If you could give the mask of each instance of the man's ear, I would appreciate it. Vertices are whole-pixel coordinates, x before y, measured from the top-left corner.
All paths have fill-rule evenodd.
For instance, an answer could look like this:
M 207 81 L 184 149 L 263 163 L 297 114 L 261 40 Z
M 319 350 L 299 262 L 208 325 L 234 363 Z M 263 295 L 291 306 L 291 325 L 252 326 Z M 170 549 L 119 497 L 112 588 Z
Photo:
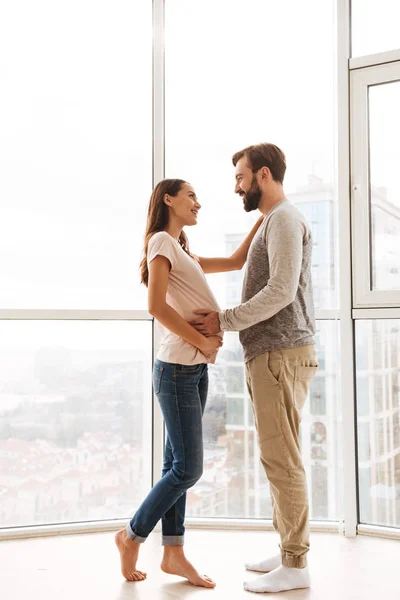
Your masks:
M 268 181 L 271 177 L 271 173 L 269 168 L 265 166 L 264 165 L 261 169 L 261 179 L 264 181 Z

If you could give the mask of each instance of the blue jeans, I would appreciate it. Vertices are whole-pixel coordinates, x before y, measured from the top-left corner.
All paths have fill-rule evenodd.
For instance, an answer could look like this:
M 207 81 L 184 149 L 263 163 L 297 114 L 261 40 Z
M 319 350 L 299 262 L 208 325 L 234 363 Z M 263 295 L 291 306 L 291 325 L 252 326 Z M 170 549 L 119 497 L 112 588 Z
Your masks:
M 153 372 L 153 386 L 163 414 L 167 432 L 162 477 L 149 493 L 126 528 L 128 537 L 137 542 L 144 542 L 159 520 L 162 519 L 162 545 L 184 545 L 184 525 L 186 502 L 186 491 L 200 479 L 203 471 L 203 451 L 202 420 L 208 392 L 208 373 L 207 364 L 189 365 L 172 364 L 156 360 Z

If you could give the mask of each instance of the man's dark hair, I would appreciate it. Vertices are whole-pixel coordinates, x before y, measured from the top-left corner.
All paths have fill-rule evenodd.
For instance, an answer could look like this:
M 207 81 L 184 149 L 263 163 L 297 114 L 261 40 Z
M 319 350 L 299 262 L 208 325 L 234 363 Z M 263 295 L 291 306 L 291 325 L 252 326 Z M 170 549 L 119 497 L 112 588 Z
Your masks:
M 283 151 L 274 144 L 266 143 L 259 143 L 261 144 L 252 145 L 234 154 L 232 158 L 233 165 L 235 166 L 240 159 L 244 157 L 246 158 L 247 165 L 252 171 L 254 173 L 258 172 L 264 166 L 268 167 L 274 180 L 282 184 L 286 169 L 286 159 Z

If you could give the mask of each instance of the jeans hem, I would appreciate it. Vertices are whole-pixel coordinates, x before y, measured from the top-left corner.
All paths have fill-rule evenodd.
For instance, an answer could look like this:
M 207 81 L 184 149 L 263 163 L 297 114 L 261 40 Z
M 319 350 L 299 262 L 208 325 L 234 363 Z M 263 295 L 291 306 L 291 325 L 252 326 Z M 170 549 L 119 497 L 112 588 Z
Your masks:
M 184 544 L 184 536 L 162 536 L 162 546 L 183 546 Z
M 125 528 L 128 538 L 138 543 L 143 543 L 145 542 L 147 538 L 138 535 L 133 531 L 131 526 L 129 522 Z

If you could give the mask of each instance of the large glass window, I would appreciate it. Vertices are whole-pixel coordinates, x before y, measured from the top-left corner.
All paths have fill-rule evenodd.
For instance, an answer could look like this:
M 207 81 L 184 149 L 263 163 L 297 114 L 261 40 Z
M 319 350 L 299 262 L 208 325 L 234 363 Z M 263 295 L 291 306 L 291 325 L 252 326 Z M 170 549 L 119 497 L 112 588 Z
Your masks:
M 337 308 L 336 239 L 336 199 L 334 173 L 334 56 L 333 1 L 308 0 L 302 3 L 249 0 L 245 6 L 239 1 L 166 0 L 166 112 L 166 176 L 186 178 L 194 187 L 202 205 L 198 225 L 187 231 L 192 250 L 199 255 L 227 255 L 236 248 L 258 215 L 244 213 L 240 198 L 234 195 L 234 172 L 231 155 L 247 145 L 263 141 L 276 143 L 286 153 L 288 167 L 285 182 L 286 195 L 305 214 L 314 233 L 313 275 L 316 308 Z M 205 450 L 208 467 L 203 478 L 190 494 L 189 514 L 193 516 L 271 517 L 268 485 L 261 466 L 251 411 L 248 402 L 241 348 L 236 334 L 227 334 L 217 365 L 212 369 L 208 407 L 205 417 Z M 310 494 L 312 518 L 337 519 L 336 492 L 336 458 L 335 454 L 337 407 L 337 322 L 319 322 L 318 341 L 321 366 L 303 416 L 302 442 L 309 483 L 316 490 Z M 222 308 L 240 304 L 242 272 L 208 276 Z
M 359 490 L 361 523 L 400 527 L 400 410 L 399 406 L 400 340 L 400 320 L 362 320 L 356 322 L 357 392 L 359 481 Z
M 371 222 L 372 228 L 371 234 L 372 290 L 400 290 L 400 187 L 397 170 L 400 159 L 400 151 L 398 145 L 398 138 L 400 130 L 400 117 L 398 108 L 400 104 L 400 81 L 369 87 L 370 183 Z
M 0 326 L 0 522 L 2 527 L 122 518 L 128 518 L 151 486 L 151 387 L 152 339 L 150 322 L 85 321 L 2 321 Z
M 400 100 L 400 60 L 385 64 L 351 71 L 351 113 L 352 125 L 351 129 L 352 153 L 351 159 L 352 181 L 352 209 L 354 250 L 353 255 L 354 303 L 356 307 L 375 306 L 400 306 L 400 188 L 398 183 L 397 168 L 400 157 L 397 141 L 400 129 L 400 123 L 398 107 Z
M 145 222 L 145 210 L 152 186 L 152 1 L 146 0 L 95 3 L 91 0 L 71 1 L 67 7 L 44 0 L 16 0 L 0 9 L 0 194 L 2 210 L 0 225 L 0 309 L 144 309 L 147 291 L 139 283 L 139 265 Z M 231 154 L 247 145 L 265 140 L 278 144 L 287 155 L 286 195 L 305 214 L 313 233 L 312 271 L 317 319 L 316 345 L 320 365 L 302 415 L 301 443 L 309 489 L 310 515 L 313 520 L 336 520 L 342 516 L 340 474 L 343 467 L 340 401 L 339 322 L 331 319 L 338 306 L 337 205 L 335 173 L 335 46 L 334 17 L 336 0 L 246 0 L 165 0 L 165 176 L 181 177 L 193 184 L 202 205 L 198 226 L 187 230 L 191 249 L 198 255 L 227 255 L 238 246 L 258 215 L 243 212 L 241 199 L 235 195 Z M 7 527 L 130 517 L 151 486 L 152 449 L 151 322 L 31 320 L 21 320 L 0 320 L 0 524 Z M 400 63 L 394 54 L 388 63 L 350 71 L 354 308 L 391 306 L 390 318 L 355 321 L 359 508 L 362 523 L 400 528 L 400 320 L 396 318 L 400 291 L 400 189 L 397 176 L 400 90 Z M 204 417 L 204 476 L 188 494 L 188 516 L 272 518 L 268 483 L 260 462 L 254 420 L 246 385 L 242 350 L 237 333 L 227 333 L 217 364 L 211 367 L 208 404 Z M 398 0 L 351 0 L 352 57 L 400 49 L 398 29 L 400 6 Z M 234 307 L 241 302 L 242 271 L 208 277 L 222 308 Z
M 166 0 L 166 38 L 165 42 L 166 96 L 166 176 L 186 179 L 194 186 L 202 205 L 198 225 L 188 231 L 190 242 L 197 254 L 224 255 L 235 238 L 241 239 L 257 215 L 244 213 L 240 197 L 234 195 L 234 171 L 231 161 L 232 153 L 258 141 L 274 142 L 285 152 L 288 166 L 285 181 L 285 189 L 289 198 L 299 206 L 309 220 L 314 236 L 314 252 L 313 275 L 315 282 L 315 303 L 317 308 L 334 308 L 338 307 L 335 260 L 334 109 L 334 54 L 333 1 L 308 0 L 304 2 L 253 0 L 246 2 L 227 0 Z M 239 300 L 232 288 L 227 298 L 225 293 L 226 279 L 214 275 L 210 280 L 221 302 L 236 305 Z M 237 285 L 234 279 L 229 285 Z
M 398 24 L 400 20 L 400 5 L 398 0 L 351 0 L 351 7 L 352 39 L 352 56 L 356 57 L 398 49 L 400 49 L 400 41 Z
M 144 308 L 144 291 L 140 289 L 138 272 L 145 217 L 145 206 L 151 190 L 152 129 L 152 3 L 148 0 L 97 2 L 90 0 L 73 0 L 68 3 L 16 0 L 0 7 L 0 195 L 2 207 L 0 226 L 0 304 L 2 308 Z

